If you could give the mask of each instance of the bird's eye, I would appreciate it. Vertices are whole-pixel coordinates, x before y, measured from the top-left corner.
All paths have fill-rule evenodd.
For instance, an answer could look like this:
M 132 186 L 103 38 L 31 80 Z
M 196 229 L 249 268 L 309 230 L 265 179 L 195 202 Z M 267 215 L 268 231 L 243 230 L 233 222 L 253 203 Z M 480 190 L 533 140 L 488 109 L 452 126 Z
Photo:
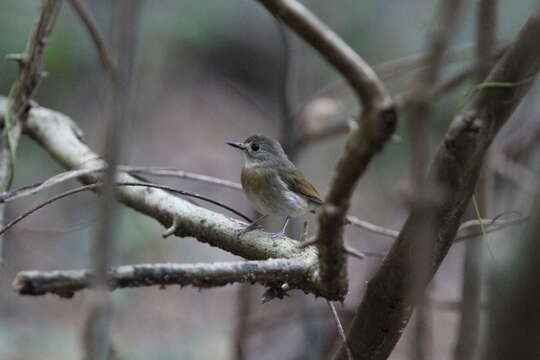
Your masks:
M 260 145 L 256 143 L 252 143 L 251 146 L 251 150 L 256 152 L 257 151 L 260 149 Z

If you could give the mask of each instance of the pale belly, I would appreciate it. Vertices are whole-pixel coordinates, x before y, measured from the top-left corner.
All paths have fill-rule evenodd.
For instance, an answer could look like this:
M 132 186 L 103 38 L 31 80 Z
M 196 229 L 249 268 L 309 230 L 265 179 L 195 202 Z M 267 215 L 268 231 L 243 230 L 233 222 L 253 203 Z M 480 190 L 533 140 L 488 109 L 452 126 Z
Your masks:
M 253 192 L 253 182 L 247 183 L 243 180 L 243 188 L 248 198 L 257 211 L 265 215 L 285 216 L 296 217 L 304 215 L 310 208 L 310 204 L 306 198 L 289 190 L 285 183 L 281 179 L 277 180 L 275 177 L 270 181 L 266 181 L 268 177 L 254 178 L 258 190 L 256 196 Z M 268 176 L 268 174 L 263 174 L 263 176 Z M 264 179 L 264 182 L 258 179 Z
M 267 215 L 298 217 L 304 215 L 309 209 L 308 201 L 304 198 L 290 191 L 276 191 L 264 192 L 256 196 L 252 193 L 246 190 L 246 195 L 256 210 L 262 214 Z

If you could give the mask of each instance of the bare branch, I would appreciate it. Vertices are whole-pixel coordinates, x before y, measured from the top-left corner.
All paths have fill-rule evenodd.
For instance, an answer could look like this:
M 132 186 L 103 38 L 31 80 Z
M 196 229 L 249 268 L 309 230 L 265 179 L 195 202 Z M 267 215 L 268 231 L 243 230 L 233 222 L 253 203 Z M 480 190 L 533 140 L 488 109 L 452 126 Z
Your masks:
M 19 199 L 23 197 L 29 196 L 41 191 L 70 180 L 75 179 L 80 177 L 94 172 L 103 170 L 105 168 L 101 167 L 102 168 L 95 168 L 75 170 L 66 171 L 56 175 L 42 182 L 35 184 L 26 186 L 7 192 L 0 194 L 0 203 L 5 203 L 13 201 Z
M 189 172 L 173 168 L 163 167 L 126 166 L 118 166 L 118 169 L 129 173 L 140 174 L 145 174 L 155 176 L 174 177 L 207 183 L 228 188 L 235 190 L 242 191 L 242 187 L 239 183 L 206 175 Z
M 455 240 L 456 242 L 482 235 L 479 223 L 483 224 L 487 233 L 498 231 L 507 227 L 520 224 L 526 221 L 527 217 L 520 217 L 511 220 L 483 219 L 481 222 L 477 220 L 471 220 L 465 223 L 460 226 L 458 235 Z M 56 181 L 62 181 L 69 178 L 75 178 L 101 170 L 99 169 L 84 169 L 80 170 L 67 171 L 52 177 L 44 182 L 34 186 L 28 186 L 11 191 L 0 195 L 0 202 L 8 202 L 33 193 L 39 188 L 44 189 L 46 184 L 54 185 Z M 101 182 L 75 188 L 57 195 L 29 209 L 11 221 L 0 229 L 0 235 L 4 234 L 8 230 L 15 225 L 38 210 L 52 203 L 69 196 L 89 190 L 93 191 L 102 186 Z M 121 183 L 117 182 L 116 185 L 121 186 L 140 186 L 159 189 L 209 202 L 232 212 L 251 223 L 251 219 L 234 209 L 214 200 L 201 195 L 158 184 L 136 182 L 130 183 Z M 352 225 L 377 234 L 396 239 L 400 232 L 394 230 L 382 227 L 368 222 L 352 216 L 346 216 Z M 300 249 L 317 243 L 315 238 L 307 239 L 307 222 L 306 220 L 302 234 L 303 240 L 297 245 Z M 381 257 L 381 254 L 376 253 L 372 254 L 363 252 L 353 253 L 358 251 L 346 246 L 345 251 L 352 255 L 360 258 L 368 256 Z M 162 236 L 167 237 L 174 234 L 178 226 L 173 219 L 173 225 Z
M 340 72 L 353 88 L 366 108 L 376 107 L 391 110 L 391 100 L 374 71 L 345 42 L 319 19 L 300 3 L 294 0 L 259 0 L 270 12 L 280 19 L 313 47 Z
M 319 218 L 319 232 L 317 236 L 322 279 L 327 288 L 329 299 L 341 300 L 347 292 L 347 278 L 343 245 L 343 228 L 346 214 L 349 208 L 349 201 L 358 179 L 364 171 L 372 157 L 381 150 L 384 144 L 391 136 L 396 126 L 397 116 L 391 98 L 373 70 L 340 38 L 320 20 L 301 4 L 293 0 L 259 0 L 268 10 L 279 18 L 314 48 L 341 73 L 352 87 L 364 109 L 362 118 L 357 129 L 351 132 L 345 151 L 338 165 L 334 179 Z
M 500 128 L 504 124 L 530 88 L 532 81 L 522 82 L 540 71 L 540 48 L 532 46 L 540 32 L 540 13 L 536 13 L 527 22 L 513 43 L 488 76 L 487 82 L 519 83 L 515 86 L 503 87 L 487 87 L 480 90 L 475 99 L 471 112 L 454 119 L 440 147 L 430 170 L 427 183 L 428 187 L 442 190 L 441 198 L 430 205 L 434 221 L 428 223 L 420 212 L 413 210 L 394 245 L 386 257 L 381 267 L 369 283 L 363 300 L 354 319 L 349 337 L 356 339 L 352 343 L 354 355 L 359 359 L 386 359 L 396 343 L 409 319 L 413 308 L 406 295 L 408 291 L 406 285 L 410 280 L 407 271 L 411 255 L 415 253 L 417 239 L 413 236 L 419 227 L 432 227 L 436 232 L 436 239 L 429 279 L 435 273 L 454 240 L 463 213 L 474 190 L 482 162 L 487 149 Z
M 116 260 L 116 234 L 115 229 L 118 216 L 118 204 L 115 199 L 116 195 L 115 179 L 116 173 L 116 167 L 122 158 L 124 140 L 123 131 L 127 128 L 128 122 L 131 118 L 132 78 L 137 40 L 140 3 L 137 1 L 121 0 L 116 2 L 114 9 L 114 31 L 115 49 L 118 56 L 118 72 L 113 79 L 111 112 L 104 131 L 105 144 L 104 159 L 107 165 L 103 175 L 103 186 L 101 190 L 103 195 L 100 199 L 100 206 L 98 226 L 93 246 L 92 262 L 95 273 L 94 286 L 97 290 L 90 306 L 84 328 L 85 360 L 99 360 L 107 358 L 111 348 L 111 342 L 110 335 L 113 309 L 111 296 L 107 290 L 107 271 Z
M 90 11 L 83 0 L 70 0 L 71 6 L 82 22 L 87 30 L 95 46 L 102 64 L 109 76 L 112 82 L 114 83 L 116 79 L 116 72 L 114 62 L 108 50 L 104 40 L 98 28 L 97 24 Z
M 42 63 L 44 51 L 55 23 L 56 18 L 62 4 L 62 0 L 48 0 L 43 2 L 39 18 L 29 37 L 24 53 L 10 57 L 17 59 L 20 68 L 19 75 L 12 86 L 9 97 L 4 105 L 7 109 L 4 113 L 4 130 L 0 140 L 0 192 L 5 192 L 10 188 L 14 173 L 17 146 L 23 124 L 26 120 L 27 114 L 30 108 L 30 101 L 40 82 L 42 75 Z M 4 223 L 5 204 L 0 204 L 0 224 Z M 0 236 L 0 261 L 2 261 L 3 237 Z
M 82 186 L 64 192 L 42 202 L 26 211 L 11 221 L 0 230 L 0 235 L 4 234 L 8 230 L 22 220 L 40 209 L 54 202 L 74 194 L 103 187 L 103 183 L 96 183 Z M 253 222 L 250 218 L 246 216 L 234 209 L 228 206 L 207 197 L 197 194 L 177 189 L 164 185 L 136 182 L 115 182 L 114 185 L 119 186 L 138 186 L 159 189 L 209 202 L 215 205 L 225 209 L 241 217 L 248 222 Z M 164 235 L 164 237 L 171 235 L 177 229 L 178 225 L 177 223 L 176 226 L 171 227 L 174 231 L 170 233 L 169 228 Z M 175 221 L 173 219 L 173 226 Z
M 350 222 L 351 225 L 386 237 L 395 238 L 399 235 L 399 231 L 394 230 L 383 227 L 360 219 L 354 216 L 349 215 L 345 218 Z
M 313 284 L 311 269 L 314 264 L 300 259 L 272 259 L 261 261 L 249 261 L 210 263 L 182 264 L 167 263 L 163 264 L 144 264 L 120 266 L 109 271 L 107 279 L 109 288 L 113 290 L 122 288 L 178 285 L 182 287 L 189 285 L 201 288 L 224 286 L 233 283 L 258 283 L 267 286 L 280 286 L 284 283 L 288 284 L 290 288 L 311 289 Z M 43 295 L 49 293 L 56 294 L 62 297 L 71 298 L 75 292 L 92 286 L 95 274 L 88 270 L 59 270 L 57 271 L 23 271 L 18 273 L 13 283 L 14 288 L 20 295 Z
M 466 242 L 463 268 L 462 301 L 458 331 L 458 336 L 453 354 L 455 360 L 470 360 L 477 359 L 480 350 L 481 320 L 481 309 L 483 286 L 483 257 L 484 243 L 477 241 Z M 476 64 L 476 78 L 478 82 L 483 81 L 492 66 L 491 61 L 495 48 L 497 9 L 497 0 L 478 0 L 476 14 L 476 51 L 477 55 Z M 484 166 L 475 194 L 477 201 L 477 211 L 484 214 L 490 211 L 488 201 L 494 194 L 491 190 L 489 178 L 493 176 L 491 167 Z M 491 164 L 491 152 L 488 152 L 486 164 Z
M 433 55 L 431 51 L 415 54 L 409 56 L 379 64 L 374 66 L 375 71 L 380 74 L 380 77 L 384 80 L 397 76 L 399 76 L 412 70 L 424 67 L 429 66 L 429 60 Z M 444 65 L 459 61 L 471 56 L 474 55 L 475 45 L 474 43 L 470 43 L 464 44 L 456 48 L 450 49 L 442 55 L 440 64 Z
M 482 219 L 481 221 L 477 220 L 471 220 L 464 223 L 459 227 L 458 234 L 454 242 L 458 242 L 464 240 L 481 236 L 482 234 L 480 223 L 484 225 L 486 233 L 490 233 L 502 230 L 511 226 L 522 224 L 527 221 L 528 217 L 524 216 L 520 216 L 516 218 L 508 220 L 498 219 Z
M 25 218 L 29 216 L 40 209 L 54 202 L 77 193 L 95 189 L 103 184 L 89 184 L 69 190 L 53 197 L 31 208 L 11 221 L 0 229 L 0 235 L 2 235 L 19 222 Z
M 69 170 L 56 175 L 44 181 L 34 184 L 26 186 L 0 194 L 0 203 L 10 202 L 23 197 L 29 196 L 41 191 L 70 180 L 75 179 L 94 172 L 104 171 L 105 167 L 98 167 L 96 168 Z M 242 190 L 241 184 L 226 180 L 205 175 L 188 172 L 172 168 L 133 166 L 117 166 L 118 169 L 133 174 L 148 174 L 158 176 L 166 176 L 175 177 L 208 183 L 229 188 L 236 190 Z M 2 102 L 0 97 L 0 107 Z
M 411 71 L 421 69 L 426 66 L 426 61 L 431 54 L 428 52 L 422 52 L 400 58 L 387 61 L 373 66 L 374 70 L 382 80 L 388 80 L 401 75 L 407 74 Z M 340 80 L 325 86 L 321 89 L 316 91 L 307 102 L 302 105 L 298 113 L 302 113 L 312 104 L 322 99 L 333 98 L 340 98 L 344 96 L 345 91 L 349 91 L 349 85 L 343 80 Z M 469 43 L 453 49 L 449 50 L 443 59 L 443 64 L 448 64 L 465 59 L 474 55 L 475 44 Z
M 416 87 L 412 91 L 406 114 L 410 154 L 409 168 L 410 172 L 409 181 L 411 192 L 410 211 L 421 213 L 424 220 L 428 223 L 434 220 L 428 204 L 433 196 L 437 196 L 437 190 L 431 190 L 425 186 L 425 177 L 430 155 L 430 125 L 428 121 L 432 108 L 430 96 L 432 89 L 438 81 L 442 70 L 442 61 L 455 31 L 464 1 L 460 0 L 448 0 L 439 3 L 438 16 L 434 26 L 428 34 L 428 54 L 425 70 L 419 76 Z M 429 276 L 434 249 L 434 241 L 436 230 L 432 227 L 417 227 L 412 230 L 412 236 L 416 239 L 417 245 L 413 256 L 408 257 L 408 271 L 410 275 L 405 285 L 408 289 L 407 302 L 411 303 L 417 310 L 413 327 L 415 335 L 412 340 L 411 348 L 412 352 L 411 357 L 420 360 L 432 358 L 432 340 L 430 336 L 432 324 L 430 304 L 425 293 L 425 286 L 426 280 Z
M 312 124 L 308 110 L 310 106 L 315 106 L 316 102 L 327 103 L 334 100 L 326 98 L 321 96 L 314 99 L 305 106 L 305 111 L 300 121 L 301 138 L 304 145 L 308 145 L 340 135 L 346 134 L 349 128 L 347 122 L 351 115 L 344 115 L 342 119 L 335 121 L 322 121 Z M 454 75 L 442 81 L 431 89 L 429 94 L 430 102 L 434 103 L 461 85 L 468 80 L 472 79 L 477 72 L 477 65 L 473 64 L 468 66 Z M 401 108 L 407 107 L 412 101 L 416 94 L 408 90 L 395 95 L 394 100 L 396 107 Z M 502 46 L 490 59 L 490 64 L 494 64 L 496 60 L 500 59 L 508 46 Z M 419 59 L 425 62 L 425 53 Z M 380 77 L 385 78 L 382 73 Z
M 138 187 L 125 187 L 118 190 L 118 198 L 122 203 L 142 213 L 154 218 L 168 229 L 176 217 L 179 225 L 175 235 L 180 236 L 192 236 L 203 242 L 219 247 L 229 252 L 248 259 L 258 260 L 272 258 L 286 258 L 301 257 L 307 259 L 316 256 L 315 248 L 298 249 L 294 240 L 287 238 L 271 238 L 271 234 L 259 230 L 255 230 L 238 237 L 237 232 L 244 228 L 246 224 L 209 210 L 197 206 L 161 190 Z M 42 107 L 32 109 L 25 127 L 25 132 L 39 143 L 61 164 L 68 169 L 76 168 L 80 169 L 102 167 L 106 166 L 103 160 L 81 140 L 81 133 L 72 120 L 63 114 L 46 109 Z M 83 176 L 80 180 L 88 184 L 102 182 L 101 174 L 94 172 Z M 116 181 L 133 182 L 139 181 L 125 172 L 119 171 L 116 177 Z M 0 115 L 5 113 L 5 103 L 0 102 Z
M 334 320 L 338 330 L 338 332 L 343 342 L 343 346 L 346 348 L 347 358 L 349 360 L 354 360 L 349 342 L 347 338 L 347 336 L 341 323 L 339 316 L 335 307 L 334 303 L 330 301 L 326 301 L 331 311 Z

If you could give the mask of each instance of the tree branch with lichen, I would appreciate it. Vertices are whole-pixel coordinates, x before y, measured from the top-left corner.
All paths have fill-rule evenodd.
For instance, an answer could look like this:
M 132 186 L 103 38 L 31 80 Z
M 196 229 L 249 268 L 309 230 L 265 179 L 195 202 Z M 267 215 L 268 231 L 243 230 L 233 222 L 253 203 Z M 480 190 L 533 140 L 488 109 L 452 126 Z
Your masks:
M 431 268 L 425 286 L 437 270 L 453 242 L 463 213 L 474 190 L 486 151 L 500 129 L 505 123 L 524 97 L 531 86 L 533 78 L 540 69 L 540 48 L 533 46 L 540 30 L 540 13 L 535 13 L 527 22 L 503 56 L 491 71 L 485 82 L 515 84 L 514 86 L 484 87 L 479 90 L 472 104 L 471 109 L 453 120 L 437 152 L 426 181 L 426 191 L 434 191 L 433 201 L 429 205 L 433 214 L 432 221 L 427 223 L 418 211 L 413 210 L 406 221 L 398 238 L 379 269 L 369 283 L 348 335 L 357 341 L 352 342 L 353 352 L 358 359 L 386 359 L 394 347 L 410 317 L 413 310 L 412 304 L 406 300 L 408 276 L 407 267 L 415 253 L 417 242 L 414 236 L 423 226 L 435 229 L 436 239 L 431 260 Z M 343 359 L 345 355 L 343 350 L 338 358 Z
M 344 153 L 340 159 L 326 199 L 319 216 L 319 229 L 317 240 L 321 277 L 330 300 L 342 300 L 346 294 L 348 289 L 343 237 L 343 229 L 352 194 L 359 178 L 364 172 L 372 157 L 379 152 L 396 129 L 397 115 L 392 101 L 383 84 L 369 65 L 349 46 L 325 24 L 300 3 L 294 0 L 259 0 L 270 12 L 281 19 L 284 23 L 318 51 L 320 55 L 338 70 L 354 90 L 363 108 L 363 114 L 351 132 Z
M 312 285 L 316 283 L 312 278 L 314 274 L 311 270 L 314 264 L 300 259 L 271 259 L 260 261 L 245 261 L 212 263 L 178 264 L 171 263 L 155 264 L 123 265 L 108 271 L 108 284 L 112 290 L 122 288 L 157 286 L 163 287 L 173 285 L 185 286 L 189 285 L 200 288 L 217 287 L 239 282 L 258 283 L 267 286 L 285 289 L 301 289 L 311 292 L 318 292 Z M 50 293 L 69 298 L 76 292 L 92 286 L 95 276 L 93 272 L 88 270 L 59 270 L 55 271 L 20 271 L 13 282 L 13 286 L 20 295 L 43 295 Z

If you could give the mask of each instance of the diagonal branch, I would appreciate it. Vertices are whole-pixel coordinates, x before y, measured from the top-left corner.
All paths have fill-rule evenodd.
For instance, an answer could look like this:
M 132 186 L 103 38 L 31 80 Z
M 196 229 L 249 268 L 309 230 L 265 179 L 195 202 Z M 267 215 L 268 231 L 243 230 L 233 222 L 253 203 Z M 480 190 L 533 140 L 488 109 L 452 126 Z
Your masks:
M 86 191 L 95 191 L 100 188 L 102 188 L 104 184 L 100 183 L 93 183 L 91 184 L 85 185 L 63 192 L 36 205 L 14 219 L 0 229 L 0 235 L 2 235 L 12 227 L 24 219 L 38 210 L 52 203 L 72 195 Z M 224 204 L 204 196 L 173 188 L 165 185 L 137 182 L 115 182 L 114 186 L 138 186 L 163 190 L 188 197 L 190 197 L 205 201 L 227 210 L 242 218 L 251 224 L 252 220 L 238 211 Z M 164 237 L 171 235 L 169 234 L 165 234 Z
M 39 18 L 28 40 L 25 51 L 21 54 L 9 55 L 8 58 L 16 60 L 20 67 L 19 75 L 12 86 L 6 106 L 7 110 L 3 112 L 4 122 L 4 129 L 0 141 L 0 192 L 4 192 L 9 189 L 14 175 L 15 159 L 15 154 L 23 123 L 26 119 L 30 106 L 31 99 L 38 86 L 43 75 L 42 70 L 42 63 L 44 51 L 62 3 L 62 0 L 48 0 L 43 2 Z M 3 221 L 5 205 L 0 204 L 0 225 Z M 0 237 L 0 260 L 2 256 L 2 237 Z
M 410 280 L 407 270 L 417 245 L 417 240 L 413 235 L 421 227 L 433 228 L 436 234 L 434 249 L 432 254 L 429 280 L 437 270 L 453 242 L 463 213 L 474 190 L 483 159 L 487 149 L 499 130 L 505 123 L 526 94 L 533 81 L 523 81 L 529 79 L 540 70 L 540 47 L 533 46 L 540 31 L 540 13 L 536 13 L 527 22 L 503 57 L 492 70 L 486 81 L 490 83 L 518 83 L 514 86 L 500 87 L 484 87 L 477 95 L 469 113 L 455 118 L 438 150 L 426 181 L 427 189 L 438 189 L 440 193 L 429 206 L 433 214 L 433 221 L 427 223 L 418 211 L 413 210 L 406 222 L 398 238 L 380 268 L 369 283 L 364 297 L 355 316 L 349 335 L 352 340 L 353 351 L 357 359 L 386 359 L 394 347 L 410 317 L 413 309 L 412 305 L 407 299 L 407 284 Z M 342 351 L 340 359 L 345 358 Z
M 126 187 L 118 190 L 119 201 L 135 210 L 155 219 L 169 229 L 175 219 L 178 226 L 174 234 L 181 237 L 192 236 L 200 241 L 251 260 L 262 260 L 270 258 L 291 258 L 300 257 L 307 260 L 317 256 L 314 247 L 303 249 L 297 248 L 296 241 L 284 237 L 272 239 L 271 234 L 256 229 L 239 237 L 235 233 L 244 228 L 246 224 L 210 210 L 199 207 L 185 200 L 158 189 L 145 189 L 141 187 Z M 93 169 L 106 166 L 104 161 L 83 142 L 80 131 L 69 117 L 60 113 L 41 107 L 31 109 L 24 131 L 41 145 L 55 159 L 67 169 Z M 102 173 L 91 172 L 78 178 L 85 184 L 99 183 L 103 181 Z M 115 180 L 121 182 L 139 182 L 136 178 L 123 171 L 119 171 Z M 0 99 L 0 116 L 5 113 L 5 103 Z
M 286 283 L 289 288 L 302 289 L 310 292 L 313 288 L 312 273 L 311 269 L 313 264 L 301 259 L 271 259 L 262 261 L 247 261 L 212 263 L 178 264 L 173 263 L 126 265 L 112 269 L 108 274 L 108 284 L 112 290 L 122 288 L 177 285 L 182 287 L 189 285 L 200 288 L 206 288 L 224 286 L 233 283 L 257 283 L 267 286 L 276 286 L 281 287 Z M 94 283 L 95 274 L 88 270 L 60 270 L 56 271 L 23 271 L 18 273 L 13 283 L 14 288 L 20 295 L 43 295 L 49 293 L 56 294 L 62 297 L 71 298 L 75 292 L 91 287 Z
M 181 179 L 185 179 L 202 182 L 219 186 L 229 188 L 235 190 L 242 191 L 242 187 L 239 183 L 224 179 L 214 177 L 209 175 L 199 174 L 169 167 L 156 167 L 134 166 L 118 166 L 119 169 L 130 173 L 131 174 L 144 174 L 153 176 L 168 177 L 176 177 Z
M 104 40 L 93 17 L 84 0 L 70 0 L 71 6 L 86 28 L 97 50 L 100 60 L 104 68 L 107 72 L 112 82 L 114 83 L 116 79 L 116 73 L 115 64 L 108 50 Z
M 319 218 L 319 232 L 317 236 L 322 282 L 326 284 L 329 299 L 341 300 L 347 292 L 347 279 L 343 240 L 343 230 L 346 214 L 350 206 L 349 202 L 358 180 L 375 154 L 380 151 L 395 130 L 397 115 L 392 100 L 376 74 L 362 58 L 325 24 L 296 0 L 259 0 L 270 12 L 279 18 L 314 48 L 343 75 L 354 90 L 363 108 L 363 115 L 349 137 L 345 151 L 338 164 L 336 172 Z

